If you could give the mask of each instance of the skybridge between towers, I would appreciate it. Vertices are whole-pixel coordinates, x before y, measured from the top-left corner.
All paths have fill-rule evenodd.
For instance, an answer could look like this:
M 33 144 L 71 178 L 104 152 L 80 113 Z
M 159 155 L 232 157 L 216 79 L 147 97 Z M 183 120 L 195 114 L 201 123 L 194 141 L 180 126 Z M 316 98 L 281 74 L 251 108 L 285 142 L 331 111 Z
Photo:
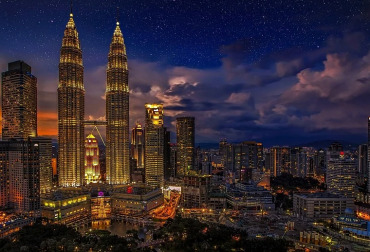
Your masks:
M 89 126 L 93 126 L 93 129 L 91 133 L 92 133 L 95 128 L 98 133 L 102 142 L 104 145 L 105 147 L 106 145 L 104 139 L 103 139 L 101 134 L 98 128 L 99 127 L 103 127 L 101 126 L 106 127 L 107 125 L 107 121 L 97 120 L 86 120 L 85 119 L 84 124 L 85 127 Z

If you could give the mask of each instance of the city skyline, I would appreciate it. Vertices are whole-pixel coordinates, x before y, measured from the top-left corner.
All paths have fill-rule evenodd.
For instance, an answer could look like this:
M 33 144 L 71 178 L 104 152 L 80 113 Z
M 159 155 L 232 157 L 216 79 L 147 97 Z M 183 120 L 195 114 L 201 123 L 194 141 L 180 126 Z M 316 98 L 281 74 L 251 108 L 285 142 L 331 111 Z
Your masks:
M 111 3 L 103 8 L 98 4 L 89 4 L 75 1 L 74 5 L 75 21 L 78 28 L 84 57 L 86 92 L 86 119 L 98 119 L 105 115 L 104 96 L 106 59 L 112 27 L 116 20 L 115 13 L 118 4 L 122 30 L 128 50 L 131 96 L 130 103 L 130 128 L 138 120 L 144 122 L 143 106 L 145 102 L 164 103 L 165 125 L 174 133 L 175 118 L 179 116 L 194 116 L 197 120 L 196 142 L 216 142 L 224 137 L 233 142 L 244 139 L 262 141 L 265 145 L 302 143 L 314 140 L 332 139 L 349 140 L 361 143 L 366 141 L 366 119 L 368 112 L 363 108 L 369 105 L 366 98 L 369 93 L 368 82 L 369 63 L 366 56 L 368 51 L 368 8 L 359 1 L 336 1 L 315 7 L 313 2 L 308 1 L 305 5 L 295 1 L 287 6 L 277 4 L 267 7 L 260 1 L 253 1 L 250 5 L 237 1 L 229 6 L 221 2 L 212 4 L 208 1 L 199 1 L 199 7 L 206 7 L 210 14 L 204 14 L 204 21 L 198 25 L 191 20 L 202 15 L 189 9 L 195 3 L 188 3 L 189 7 L 170 15 L 172 11 L 187 5 L 182 1 L 152 3 Z M 69 2 L 58 2 L 53 4 L 37 3 L 28 13 L 16 8 L 23 1 L 2 1 L 0 5 L 5 8 L 3 30 L 6 38 L 0 43 L 0 71 L 5 72 L 6 63 L 21 59 L 31 65 L 39 83 L 39 135 L 50 135 L 56 138 L 57 120 L 56 100 L 58 52 L 62 41 L 60 31 L 68 20 Z M 271 32 L 274 27 L 273 21 L 277 16 L 287 31 Z M 238 7 L 242 7 L 237 13 L 247 15 L 237 22 L 241 15 L 230 16 Z M 183 17 L 174 22 L 175 14 L 189 14 L 188 18 Z M 182 35 L 168 36 L 176 27 Z M 217 13 L 224 22 L 210 19 Z M 30 43 L 25 43 L 24 36 L 31 36 Z M 300 19 L 305 21 L 298 24 L 289 24 Z M 333 10 L 329 18 L 323 16 Z M 246 21 L 252 25 L 244 28 Z M 198 39 L 193 34 L 198 35 L 205 31 Z M 216 35 L 207 38 L 213 31 Z M 280 9 L 282 14 L 274 13 Z M 92 107 L 92 101 L 98 105 Z

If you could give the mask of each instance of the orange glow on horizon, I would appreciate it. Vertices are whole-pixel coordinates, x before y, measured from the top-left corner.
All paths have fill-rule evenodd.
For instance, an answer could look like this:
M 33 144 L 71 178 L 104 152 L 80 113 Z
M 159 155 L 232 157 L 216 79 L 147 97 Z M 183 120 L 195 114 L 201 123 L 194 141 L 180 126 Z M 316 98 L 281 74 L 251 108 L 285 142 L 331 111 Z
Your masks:
M 38 135 L 41 136 L 57 136 L 58 132 L 57 124 L 58 116 L 57 112 L 46 112 L 38 111 L 38 116 L 37 114 L 38 120 Z
M 58 131 L 57 126 L 57 122 L 58 116 L 57 112 L 53 113 L 54 112 L 46 112 L 38 111 L 37 115 L 38 125 L 38 135 L 41 136 L 46 136 L 57 137 Z M 2 122 L 2 121 L 0 121 L 0 132 L 1 134 Z M 2 117 L 2 112 L 0 108 L 0 120 Z

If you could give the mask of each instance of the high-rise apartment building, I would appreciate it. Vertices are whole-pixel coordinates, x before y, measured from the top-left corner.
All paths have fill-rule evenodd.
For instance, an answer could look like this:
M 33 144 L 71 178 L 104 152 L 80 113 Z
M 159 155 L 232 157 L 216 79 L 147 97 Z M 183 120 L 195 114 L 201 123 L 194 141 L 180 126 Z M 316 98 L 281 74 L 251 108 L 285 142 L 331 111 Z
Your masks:
M 86 138 L 85 143 L 85 161 L 84 180 L 85 184 L 94 183 L 98 182 L 100 178 L 100 170 L 99 153 L 99 149 L 98 142 L 94 135 L 93 134 L 89 134 Z
M 5 208 L 9 207 L 9 150 L 9 142 L 7 141 L 0 141 L 0 208 Z
M 83 183 L 84 160 L 84 104 L 85 92 L 83 78 L 83 71 L 82 52 L 75 23 L 73 19 L 73 14 L 71 14 L 65 30 L 60 53 L 59 74 L 58 97 L 58 152 L 59 186 L 79 186 Z
M 316 154 L 314 149 L 310 147 L 293 147 L 290 151 L 290 164 L 289 173 L 294 176 L 303 177 L 312 177 L 315 175 L 316 165 L 315 158 L 316 158 L 315 154 Z
M 360 144 L 358 148 L 358 179 L 361 184 L 365 183 L 365 180 L 368 180 L 368 174 L 369 176 L 368 167 L 368 145 L 366 144 Z
M 2 73 L 2 120 L 2 139 L 5 140 L 12 138 L 20 138 L 25 139 L 28 137 L 37 137 L 37 78 L 32 75 L 30 66 L 22 61 L 16 61 L 8 64 L 8 71 Z
M 221 139 L 219 143 L 219 154 L 221 158 L 221 163 L 224 168 L 226 167 L 227 159 L 227 152 L 228 144 L 226 139 Z
M 106 142 L 106 181 L 110 184 L 121 184 L 130 182 L 130 171 L 129 148 L 129 97 L 128 74 L 128 70 L 126 50 L 122 33 L 118 22 L 117 22 L 111 43 L 108 58 L 107 76 L 106 97 L 106 117 L 107 121 Z
M 137 160 L 137 168 L 144 168 L 144 145 L 145 141 L 144 136 L 144 130 L 141 124 L 136 122 L 136 126 L 132 129 L 131 144 L 131 152 L 132 158 Z
M 332 159 L 328 161 L 326 177 L 327 191 L 333 194 L 341 195 L 347 197 L 355 197 L 356 179 L 356 175 L 357 163 L 355 160 L 344 157 L 344 153 L 337 159 Z
M 170 176 L 172 177 L 176 177 L 177 175 L 177 145 L 175 144 L 170 144 Z
M 172 175 L 173 174 L 171 168 L 171 138 L 170 131 L 167 130 L 167 128 L 164 128 L 164 168 L 164 176 L 166 180 L 170 179 L 170 178 Z
M 325 173 L 327 163 L 326 159 L 326 157 L 327 159 L 325 150 L 321 149 L 320 149 L 315 152 L 315 175 L 318 177 L 323 177 Z
M 231 174 L 236 179 L 241 182 L 246 181 L 252 179 L 252 174 L 253 170 L 262 171 L 263 167 L 263 147 L 262 143 L 251 141 L 245 141 L 238 144 L 227 144 L 223 143 L 223 157 L 220 159 L 225 161 L 225 169 L 229 175 Z
M 13 139 L 6 141 L 0 141 L 0 170 L 2 171 L 0 177 L 0 192 L 1 196 L 0 203 L 0 207 L 11 207 L 15 212 L 22 213 L 32 213 L 37 214 L 37 212 L 40 208 L 40 169 L 39 146 L 39 142 L 28 138 L 27 140 L 17 139 Z
M 40 176 L 40 193 L 42 194 L 50 192 L 53 187 L 53 177 L 52 156 L 52 138 L 38 137 L 36 138 L 31 138 L 31 140 L 35 142 L 38 146 L 39 150 L 39 154 Z
M 146 184 L 152 187 L 159 187 L 163 186 L 164 182 L 164 175 L 165 161 L 164 157 L 165 147 L 165 134 L 166 130 L 163 125 L 163 104 L 145 104 L 145 167 L 145 180 Z
M 211 185 L 211 175 L 186 175 L 182 177 L 183 183 L 181 190 L 181 205 L 185 208 L 206 208 L 208 203 L 209 196 Z
M 282 173 L 289 173 L 290 169 L 290 148 L 288 147 L 282 147 L 276 146 L 278 147 L 272 147 L 270 150 L 270 156 L 271 162 L 270 160 L 271 170 L 271 176 L 278 176 Z
M 195 138 L 195 117 L 180 117 L 176 119 L 177 141 L 177 158 L 179 173 L 179 175 L 187 175 L 190 170 L 194 170 L 194 158 L 195 152 L 194 154 Z
M 341 143 L 337 142 L 333 142 L 328 148 L 326 152 L 327 157 L 326 158 L 327 162 L 328 161 L 331 159 L 336 159 L 340 158 L 341 152 L 343 151 L 343 147 Z

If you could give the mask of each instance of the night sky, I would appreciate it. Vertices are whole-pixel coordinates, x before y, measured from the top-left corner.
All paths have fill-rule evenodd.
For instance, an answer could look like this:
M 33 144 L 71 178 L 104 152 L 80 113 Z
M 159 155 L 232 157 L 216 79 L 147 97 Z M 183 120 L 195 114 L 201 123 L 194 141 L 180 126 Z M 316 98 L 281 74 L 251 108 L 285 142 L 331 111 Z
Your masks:
M 198 0 L 135 0 L 115 1 L 99 0 L 79 1 L 75 0 L 73 4 L 74 17 L 82 47 L 85 70 L 86 107 L 85 112 L 87 119 L 102 119 L 105 115 L 105 102 L 104 98 L 107 56 L 115 25 L 118 5 L 119 19 L 124 36 L 129 61 L 130 111 L 131 128 L 137 120 L 143 122 L 145 102 L 163 102 L 165 109 L 165 125 L 174 132 L 175 116 L 196 116 L 196 142 L 217 142 L 224 137 L 233 142 L 252 140 L 262 141 L 266 145 L 283 144 L 296 144 L 325 139 L 338 139 L 359 143 L 366 142 L 367 118 L 370 113 L 370 0 L 337 1 L 333 0 L 265 0 Z M 23 60 L 32 66 L 33 74 L 38 78 L 39 134 L 56 137 L 57 132 L 57 96 L 59 52 L 63 33 L 69 17 L 70 5 L 69 0 L 39 1 L 20 0 L 12 1 L 0 0 L 0 72 L 6 71 L 8 61 Z

